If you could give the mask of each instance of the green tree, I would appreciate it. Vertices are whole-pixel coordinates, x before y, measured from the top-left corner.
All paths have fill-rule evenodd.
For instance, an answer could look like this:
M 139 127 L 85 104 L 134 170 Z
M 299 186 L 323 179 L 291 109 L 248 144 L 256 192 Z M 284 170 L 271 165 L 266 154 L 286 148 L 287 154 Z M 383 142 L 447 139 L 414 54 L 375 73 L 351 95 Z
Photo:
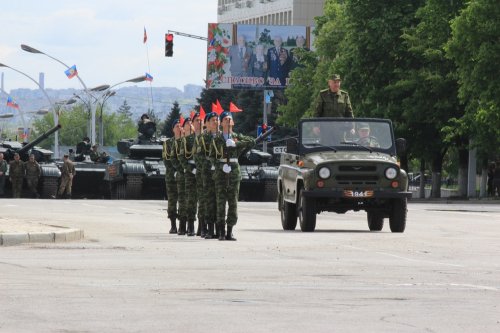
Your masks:
M 122 105 L 121 105 L 117 111 L 118 114 L 122 114 L 126 116 L 128 118 L 132 118 L 133 115 L 131 111 L 131 106 L 129 105 L 128 104 L 126 100 L 124 100 Z
M 452 36 L 447 46 L 447 54 L 456 64 L 459 83 L 459 96 L 466 106 L 466 115 L 457 121 L 457 132 L 467 133 L 474 141 L 474 145 L 479 148 L 479 152 L 483 157 L 497 158 L 500 152 L 500 65 L 500 7 L 497 0 L 471 0 L 461 14 L 451 22 Z
M 173 137 L 174 135 L 172 129 L 172 125 L 174 121 L 174 120 L 179 119 L 180 115 L 180 109 L 178 101 L 174 101 L 173 106 L 164 123 L 164 125 L 161 131 L 161 134 L 167 137 Z

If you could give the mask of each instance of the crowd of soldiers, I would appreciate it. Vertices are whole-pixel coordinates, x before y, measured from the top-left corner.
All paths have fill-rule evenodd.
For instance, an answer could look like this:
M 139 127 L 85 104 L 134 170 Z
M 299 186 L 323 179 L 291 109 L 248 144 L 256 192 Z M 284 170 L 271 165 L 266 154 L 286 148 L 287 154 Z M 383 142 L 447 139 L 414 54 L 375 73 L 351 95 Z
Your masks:
M 25 162 L 21 161 L 19 153 L 15 153 L 14 158 L 9 164 L 9 179 L 12 185 L 12 194 L 13 198 L 21 198 L 23 182 L 25 178 L 31 197 L 35 198 L 39 198 L 40 196 L 37 189 L 39 179 L 41 175 L 41 169 L 33 154 L 29 155 L 29 160 Z M 4 194 L 5 175 L 7 171 L 7 162 L 3 158 L 3 154 L 1 154 L 0 161 L 0 196 Z
M 219 115 L 214 112 L 208 113 L 205 117 L 198 112 L 187 118 L 174 120 L 172 127 L 174 135 L 163 142 L 163 158 L 166 168 L 166 183 L 168 199 L 168 217 L 171 223 L 171 228 L 169 233 L 174 234 L 192 236 L 196 235 L 208 239 L 214 239 L 236 241 L 232 230 L 238 221 L 237 206 L 241 176 L 238 158 L 243 151 L 253 146 L 257 142 L 253 138 L 241 135 L 233 132 L 234 121 L 230 112 L 223 112 Z M 195 223 L 198 217 L 198 227 L 195 233 Z

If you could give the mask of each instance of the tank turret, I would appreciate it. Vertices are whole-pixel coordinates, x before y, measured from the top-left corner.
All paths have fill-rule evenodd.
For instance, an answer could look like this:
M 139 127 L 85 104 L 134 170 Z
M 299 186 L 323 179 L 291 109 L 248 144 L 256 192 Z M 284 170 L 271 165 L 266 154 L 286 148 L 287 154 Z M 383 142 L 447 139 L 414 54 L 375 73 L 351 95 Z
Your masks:
M 27 161 L 29 157 L 29 153 L 31 152 L 35 154 L 35 158 L 38 162 L 42 162 L 45 160 L 44 156 L 53 154 L 51 151 L 39 148 L 33 149 L 36 145 L 46 139 L 61 128 L 60 123 L 58 125 L 52 128 L 38 137 L 36 139 L 25 145 L 20 144 L 16 142 L 3 142 L 1 145 L 0 152 L 4 152 L 4 158 L 8 161 L 12 160 L 15 153 L 18 153 L 23 161 Z

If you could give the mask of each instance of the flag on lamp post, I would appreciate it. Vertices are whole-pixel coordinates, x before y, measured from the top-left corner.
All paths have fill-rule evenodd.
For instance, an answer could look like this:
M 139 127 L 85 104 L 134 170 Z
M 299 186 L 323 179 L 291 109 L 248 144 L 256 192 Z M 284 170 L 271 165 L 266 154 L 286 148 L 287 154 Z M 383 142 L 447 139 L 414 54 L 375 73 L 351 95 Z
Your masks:
M 68 78 L 69 79 L 73 78 L 73 77 L 78 75 L 78 74 L 77 70 L 76 65 L 71 66 L 73 67 L 68 68 L 65 72 L 65 73 Z
M 7 101 L 7 106 L 15 109 L 19 109 L 19 105 L 13 100 L 11 96 L 8 96 Z
M 145 26 L 144 28 L 144 32 L 143 43 L 145 44 L 147 41 L 147 34 Z
M 151 76 L 149 73 L 145 73 L 145 81 L 149 81 L 152 82 L 153 80 L 152 74 Z

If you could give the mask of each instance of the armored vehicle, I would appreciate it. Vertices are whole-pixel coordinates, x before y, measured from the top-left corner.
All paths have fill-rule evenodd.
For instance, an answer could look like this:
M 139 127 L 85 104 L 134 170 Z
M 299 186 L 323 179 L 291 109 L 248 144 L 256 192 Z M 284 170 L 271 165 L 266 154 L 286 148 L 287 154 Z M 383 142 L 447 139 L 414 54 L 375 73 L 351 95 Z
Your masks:
M 302 119 L 298 125 L 299 139 L 289 139 L 287 143 L 287 153 L 282 154 L 278 178 L 278 207 L 281 213 L 282 226 L 284 230 L 295 230 L 298 216 L 302 232 L 311 232 L 315 230 L 317 214 L 326 211 L 342 214 L 348 211 L 366 211 L 369 231 L 382 231 L 385 217 L 389 219 L 391 232 L 404 232 L 406 224 L 407 210 L 407 199 L 412 197 L 408 189 L 408 178 L 406 172 L 398 164 L 397 155 L 404 152 L 406 143 L 404 139 L 395 140 L 391 121 L 380 119 L 322 118 Z
M 277 190 L 278 168 L 276 165 L 272 165 L 272 155 L 268 153 L 255 149 L 252 149 L 241 155 L 239 159 L 241 175 L 241 179 L 239 196 L 239 200 L 244 201 L 276 201 L 277 197 Z
M 16 141 L 4 141 L 0 143 L 0 153 L 4 153 L 4 159 L 8 162 L 14 159 L 14 154 L 17 153 L 20 155 L 20 159 L 25 162 L 29 159 L 29 154 L 34 154 L 36 161 L 40 164 L 41 170 L 41 174 L 38 186 L 42 197 L 47 198 L 55 197 L 57 192 L 58 184 L 61 174 L 55 162 L 53 161 L 52 156 L 53 152 L 49 150 L 38 147 L 36 145 L 46 139 L 52 134 L 61 128 L 61 125 L 57 125 L 40 136 L 28 144 L 22 144 Z
M 109 183 L 112 199 L 135 199 L 139 198 L 162 199 L 166 198 L 165 173 L 165 166 L 162 159 L 162 143 L 155 137 L 156 129 L 155 122 L 149 121 L 139 124 L 139 135 L 137 139 L 124 139 L 119 141 L 117 145 L 118 152 L 126 157 L 122 159 L 115 160 L 107 166 L 105 180 Z

